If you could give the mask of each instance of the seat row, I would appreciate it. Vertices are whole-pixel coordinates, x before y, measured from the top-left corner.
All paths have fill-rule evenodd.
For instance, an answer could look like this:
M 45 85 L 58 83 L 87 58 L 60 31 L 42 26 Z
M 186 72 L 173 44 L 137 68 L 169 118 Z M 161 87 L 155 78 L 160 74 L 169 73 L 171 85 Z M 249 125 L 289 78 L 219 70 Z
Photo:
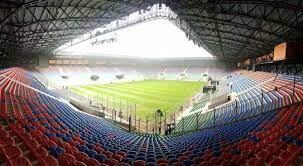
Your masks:
M 29 86 L 7 79 L 0 79 L 0 99 L 1 103 L 0 130 L 0 162 L 12 165 L 110 165 L 134 165 L 138 166 L 145 165 L 238 165 L 242 164 L 253 165 L 267 164 L 272 165 L 285 165 L 299 163 L 303 150 L 303 131 L 302 118 L 303 104 L 300 103 L 274 111 L 268 111 L 261 114 L 230 123 L 211 127 L 211 122 L 206 118 L 214 116 L 211 112 L 200 121 L 194 121 L 200 124 L 208 124 L 210 127 L 183 135 L 159 136 L 130 133 L 103 119 L 80 112 L 72 107 L 68 103 L 48 94 L 30 87 L 32 80 L 22 74 L 27 71 L 20 69 L 14 72 L 15 76 Z M 222 119 L 227 114 L 217 114 L 215 118 Z

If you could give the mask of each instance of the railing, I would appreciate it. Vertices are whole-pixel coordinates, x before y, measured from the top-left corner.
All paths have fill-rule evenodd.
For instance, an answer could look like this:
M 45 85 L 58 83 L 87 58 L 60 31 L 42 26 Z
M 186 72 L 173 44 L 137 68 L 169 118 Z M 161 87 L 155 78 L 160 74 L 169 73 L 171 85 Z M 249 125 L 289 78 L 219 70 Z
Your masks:
M 105 118 L 126 128 L 130 131 L 142 133 L 159 134 L 164 134 L 167 128 L 167 124 L 175 123 L 176 119 L 182 114 L 185 109 L 191 108 L 192 104 L 192 98 L 188 99 L 188 100 L 184 105 L 180 106 L 176 106 L 177 111 L 169 110 L 163 110 L 163 116 L 158 116 L 156 113 L 157 110 L 149 110 L 153 112 L 153 115 L 141 118 L 138 115 L 137 109 L 138 111 L 142 105 L 137 104 L 129 102 L 128 100 L 119 98 L 114 96 L 102 94 L 96 95 L 88 95 L 84 96 L 74 92 L 72 90 L 65 87 L 59 87 L 52 83 L 39 72 L 35 74 L 35 78 L 43 85 L 48 89 L 57 93 L 55 94 L 64 94 L 64 96 L 59 95 L 64 99 L 69 100 L 72 98 L 76 101 L 86 106 L 91 107 L 100 112 L 104 113 Z M 168 112 L 175 112 L 173 113 L 165 113 Z
M 150 110 L 153 114 L 144 118 L 138 116 L 139 111 L 142 105 L 129 102 L 128 100 L 123 99 L 113 96 L 103 94 L 95 95 L 89 95 L 83 96 L 82 94 L 69 91 L 69 97 L 74 99 L 80 102 L 85 105 L 92 107 L 97 110 L 105 114 L 105 118 L 126 128 L 130 131 L 141 133 L 158 134 L 165 134 L 165 129 L 166 131 L 168 125 L 173 123 L 174 124 L 178 117 L 187 109 L 191 109 L 192 103 L 191 97 L 184 105 L 180 107 L 176 105 L 177 111 L 168 111 L 174 113 L 165 113 L 169 110 L 162 110 L 163 115 L 159 115 L 156 110 Z
M 115 123 L 117 123 L 129 129 L 129 131 L 142 133 L 161 134 L 169 133 L 170 134 L 180 134 L 197 130 L 214 127 L 242 120 L 248 118 L 256 116 L 262 113 L 280 108 L 297 102 L 294 97 L 298 94 L 295 89 L 301 87 L 296 85 L 299 81 L 295 76 L 293 82 L 291 82 L 282 86 L 266 92 L 262 91 L 262 93 L 257 94 L 253 97 L 238 101 L 233 101 L 221 106 L 213 108 L 205 112 L 199 111 L 201 112 L 194 113 L 182 118 L 178 118 L 182 114 L 185 109 L 190 109 L 192 105 L 192 99 L 189 99 L 187 103 L 183 105 L 183 109 L 180 109 L 174 113 L 168 114 L 164 112 L 163 116 L 159 116 L 155 109 L 150 111 L 154 111 L 152 116 L 143 118 L 139 118 L 137 114 L 138 105 L 112 96 L 100 95 L 81 96 L 70 91 L 67 93 L 69 97 L 72 97 L 85 104 L 105 113 L 105 118 L 109 119 Z M 278 91 L 283 91 L 285 95 L 281 96 L 277 95 Z M 167 126 L 171 126 L 169 131 Z M 247 94 L 246 93 L 240 94 L 242 95 Z
M 280 108 L 293 103 L 294 101 L 289 96 L 293 96 L 297 92 L 293 91 L 287 93 L 288 96 L 279 97 L 274 97 L 268 98 L 271 96 L 276 96 L 277 91 L 288 91 L 289 88 L 294 88 L 296 83 L 290 83 L 267 92 L 263 92 L 251 98 L 240 101 L 233 101 L 223 106 L 213 108 L 204 113 L 200 112 L 194 113 L 182 118 L 178 119 L 185 109 L 191 108 L 192 104 L 190 101 L 184 105 L 184 109 L 176 111 L 175 113 L 167 114 L 164 112 L 163 116 L 158 116 L 156 110 L 152 110 L 155 115 L 144 118 L 138 118 L 137 111 L 140 105 L 128 102 L 128 101 L 113 97 L 114 96 L 98 95 L 82 96 L 72 92 L 70 92 L 70 96 L 104 113 L 106 118 L 129 129 L 129 131 L 142 133 L 161 134 L 169 133 L 168 126 L 171 126 L 170 134 L 180 134 L 193 131 L 222 125 L 258 115 L 264 112 Z M 267 101 L 270 99 L 275 99 L 272 101 Z
M 236 100 L 225 105 L 214 108 L 206 112 L 198 112 L 194 114 L 184 117 L 176 122 L 176 126 L 173 132 L 175 134 L 180 134 L 194 131 L 202 129 L 214 127 L 219 126 L 253 117 L 265 112 L 270 111 L 284 107 L 300 101 L 301 99 L 297 100 L 295 97 L 297 93 L 296 90 L 296 85 L 297 81 L 295 76 L 293 82 L 292 82 L 276 88 L 273 90 L 265 92 L 263 91 L 255 96 L 241 101 Z M 283 91 L 284 95 L 280 96 L 276 93 Z
M 42 74 L 37 70 L 35 70 L 34 72 L 33 70 L 33 75 L 36 81 L 37 81 L 47 89 L 48 89 L 55 92 L 57 94 L 62 98 L 66 100 L 69 100 L 70 91 L 66 88 L 68 87 L 63 86 L 59 86 L 49 80 Z

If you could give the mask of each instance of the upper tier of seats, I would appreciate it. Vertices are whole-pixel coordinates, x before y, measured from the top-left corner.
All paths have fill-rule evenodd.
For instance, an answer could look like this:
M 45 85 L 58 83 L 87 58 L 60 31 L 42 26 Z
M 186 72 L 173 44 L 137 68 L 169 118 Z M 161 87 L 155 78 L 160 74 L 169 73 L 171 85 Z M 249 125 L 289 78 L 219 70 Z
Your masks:
M 271 111 L 240 121 L 179 136 L 168 136 L 162 137 L 158 136 L 142 135 L 127 132 L 107 121 L 78 111 L 69 104 L 53 96 L 29 74 L 20 68 L 12 68 L 0 71 L 0 163 L 6 163 L 12 165 L 104 165 L 110 166 L 115 165 L 206 165 L 238 165 L 242 164 L 253 165 L 267 164 L 272 165 L 295 164 L 302 161 L 300 157 L 303 151 L 303 131 L 302 118 L 303 104 L 299 103 L 279 110 Z

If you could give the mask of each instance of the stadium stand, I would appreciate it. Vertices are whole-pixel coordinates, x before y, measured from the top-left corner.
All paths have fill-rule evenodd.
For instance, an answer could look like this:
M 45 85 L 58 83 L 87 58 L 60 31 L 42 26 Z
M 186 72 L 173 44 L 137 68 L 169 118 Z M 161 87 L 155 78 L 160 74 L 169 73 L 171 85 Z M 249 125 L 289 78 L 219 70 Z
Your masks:
M 96 67 L 92 68 L 86 67 L 77 67 L 61 66 L 59 67 L 51 66 L 48 68 L 42 68 L 38 70 L 41 74 L 51 82 L 56 85 L 75 85 L 96 84 L 100 84 L 109 83 L 113 81 L 118 81 L 118 80 L 115 75 L 121 74 L 118 69 L 116 69 L 113 67 Z M 130 70 L 123 70 L 128 78 L 124 78 L 123 80 L 126 81 L 130 81 L 134 78 L 136 79 L 140 78 L 138 76 L 134 76 L 134 72 Z M 93 75 L 96 75 L 100 77 L 98 80 L 92 80 L 89 78 Z M 64 79 L 63 76 L 68 76 Z
M 186 68 L 176 67 L 169 67 L 171 68 L 166 68 L 164 73 L 165 75 L 165 79 L 170 80 L 176 80 L 179 74 L 183 72 L 185 69 Z
M 197 1 L 181 0 L 104 0 L 0 0 L 0 166 L 152 166 L 156 165 L 163 166 L 197 166 L 232 166 L 237 165 L 260 166 L 300 166 L 303 162 L 303 19 L 303 0 L 276 1 L 272 0 L 252 1 L 236 0 Z M 146 79 L 148 81 L 171 80 L 195 80 L 197 84 L 208 82 L 198 93 L 186 100 L 184 105 L 174 102 L 176 111 L 168 115 L 160 109 L 147 113 L 155 114 L 152 131 L 146 129 L 146 134 L 136 127 L 137 118 L 132 116 L 132 111 L 136 113 L 136 103 L 125 103 L 127 114 L 123 120 L 128 123 L 128 130 L 114 123 L 115 108 L 108 106 L 109 93 L 100 95 L 103 103 L 93 102 L 90 95 L 84 94 L 78 100 L 88 100 L 88 107 L 101 105 L 104 117 L 112 115 L 112 121 L 89 114 L 85 109 L 81 110 L 68 99 L 68 86 L 94 84 L 112 84 L 116 82 L 127 82 Z M 116 47 L 112 47 L 120 55 L 106 53 L 106 49 L 100 48 L 101 52 L 91 54 L 89 48 L 98 47 L 102 44 L 120 44 L 120 35 L 115 32 L 146 22 L 155 21 L 159 19 L 167 20 L 184 32 L 184 35 L 193 46 L 205 49 L 212 57 L 190 57 L 195 55 L 189 51 L 182 55 L 167 54 L 164 58 L 152 51 L 166 52 L 156 46 L 157 42 L 141 36 L 154 43 L 150 44 L 139 39 L 140 45 L 127 43 L 143 52 L 139 57 L 126 53 Z M 173 40 L 162 44 L 163 48 L 173 44 L 184 51 L 188 43 L 180 45 L 174 44 L 175 36 L 159 33 L 150 33 L 160 41 L 162 37 Z M 161 124 L 167 133 L 167 125 L 172 126 L 170 134 L 161 135 Z M 155 88 L 156 93 L 158 98 L 164 90 Z M 152 100 L 157 102 L 166 103 L 166 98 Z M 127 89 L 122 89 L 121 94 L 130 95 Z M 128 38 L 136 41 L 135 34 Z M 178 88 L 185 92 L 191 88 Z M 104 109 L 112 111 L 105 115 Z M 176 98 L 174 93 L 166 92 Z M 145 49 L 140 44 L 150 47 Z M 106 38 L 112 34 L 116 37 Z M 81 51 L 75 51 L 77 46 Z M 136 129 L 132 131 L 133 123 Z M 120 98 L 120 110 L 122 115 Z
M 163 73 L 163 79 L 170 80 L 177 80 L 179 74 L 186 70 L 185 68 L 179 67 L 169 67 L 165 68 L 159 67 L 135 67 L 129 66 L 117 67 L 113 66 L 95 67 L 72 67 L 62 65 L 64 66 L 50 66 L 47 68 L 39 68 L 38 71 L 51 82 L 54 84 L 59 85 L 65 84 L 66 85 L 74 85 L 97 84 L 101 84 L 113 82 L 124 82 L 136 80 L 151 79 L 159 79 L 161 73 Z M 186 80 L 202 80 L 201 73 L 208 73 L 207 77 L 210 76 L 215 78 L 219 78 L 227 74 L 222 69 L 196 68 L 191 69 L 189 66 L 186 71 Z M 91 75 L 97 75 L 101 78 L 99 80 L 95 81 L 90 80 Z M 124 79 L 120 80 L 115 77 L 119 74 L 124 74 Z M 68 76 L 67 79 L 62 78 L 62 76 Z
M 232 113 L 227 111 L 223 114 L 218 114 L 217 117 L 221 125 L 180 136 L 171 136 L 163 137 L 147 135 L 141 135 L 126 132 L 107 121 L 78 111 L 73 108 L 67 103 L 53 96 L 40 84 L 25 70 L 18 68 L 12 68 L 1 71 L 1 80 L 0 84 L 1 90 L 1 140 L 1 161 L 14 165 L 29 165 L 33 164 L 48 165 L 101 165 L 121 165 L 181 165 L 191 165 L 196 164 L 215 165 L 222 164 L 226 165 L 241 164 L 253 165 L 264 164 L 275 165 L 294 164 L 300 162 L 303 146 L 302 129 L 302 112 L 303 108 L 301 103 L 288 106 L 274 110 L 270 110 L 230 123 L 224 124 Z M 209 119 L 210 112 L 204 116 L 205 127 L 213 122 Z M 292 80 L 289 76 L 282 76 L 280 80 Z
M 302 101 L 303 97 L 302 92 L 302 79 L 300 76 L 280 75 L 276 78 L 274 74 L 259 72 L 254 72 L 254 73 L 242 71 L 241 75 L 237 74 L 240 72 L 235 72 L 236 74 L 224 81 L 223 86 L 220 86 L 218 91 L 213 94 L 207 94 L 203 96 L 194 104 L 189 116 L 185 116 L 180 119 L 176 126 L 176 132 L 193 131 L 203 128 L 208 128 L 217 125 L 219 125 L 253 116 L 266 111 L 273 110 L 295 103 Z M 236 93 L 236 96 L 235 100 L 214 108 L 202 109 L 207 107 L 207 103 L 211 102 L 213 97 L 217 97 L 221 94 Z M 233 88 L 231 91 L 230 86 L 225 86 L 232 82 L 233 82 Z M 208 112 L 213 109 L 216 111 Z M 294 87 L 294 79 L 296 81 Z
M 200 109 L 205 107 L 205 105 L 209 102 L 211 95 L 207 94 L 208 95 L 205 95 L 198 100 L 193 106 L 192 111 L 191 109 L 192 112 Z

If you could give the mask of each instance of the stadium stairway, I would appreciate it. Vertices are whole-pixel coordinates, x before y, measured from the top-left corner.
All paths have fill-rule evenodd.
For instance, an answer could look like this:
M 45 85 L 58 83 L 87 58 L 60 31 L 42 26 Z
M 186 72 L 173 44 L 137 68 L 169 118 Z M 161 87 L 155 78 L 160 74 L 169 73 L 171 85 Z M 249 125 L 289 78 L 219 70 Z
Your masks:
M 248 118 L 244 120 L 198 131 L 179 136 L 168 136 L 164 137 L 129 133 L 115 126 L 106 120 L 83 113 L 73 109 L 66 103 L 48 94 L 47 90 L 41 91 L 35 88 L 40 86 L 32 83 L 33 80 L 23 75 L 27 72 L 18 68 L 11 68 L 0 73 L 10 77 L 1 77 L 0 84 L 0 125 L 0 162 L 9 165 L 92 165 L 134 165 L 138 166 L 145 165 L 239 165 L 285 165 L 302 163 L 303 145 L 303 114 L 303 103 L 298 103 L 278 110 L 265 112 L 259 115 Z M 19 81 L 11 81 L 15 79 Z

